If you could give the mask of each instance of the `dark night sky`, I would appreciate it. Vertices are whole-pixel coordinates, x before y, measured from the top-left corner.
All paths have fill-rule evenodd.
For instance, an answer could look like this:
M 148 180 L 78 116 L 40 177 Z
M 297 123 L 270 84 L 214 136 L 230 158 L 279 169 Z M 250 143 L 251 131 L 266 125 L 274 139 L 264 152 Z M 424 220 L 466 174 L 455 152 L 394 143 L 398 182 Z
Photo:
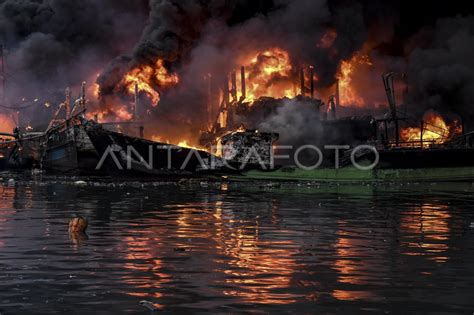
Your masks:
M 472 6 L 472 2 L 459 0 L 445 1 L 414 0 L 412 1 L 400 1 L 400 23 L 398 26 L 398 34 L 403 37 L 409 36 L 424 26 L 433 26 L 438 18 L 451 17 L 458 15 L 470 15 L 474 14 L 474 6 Z

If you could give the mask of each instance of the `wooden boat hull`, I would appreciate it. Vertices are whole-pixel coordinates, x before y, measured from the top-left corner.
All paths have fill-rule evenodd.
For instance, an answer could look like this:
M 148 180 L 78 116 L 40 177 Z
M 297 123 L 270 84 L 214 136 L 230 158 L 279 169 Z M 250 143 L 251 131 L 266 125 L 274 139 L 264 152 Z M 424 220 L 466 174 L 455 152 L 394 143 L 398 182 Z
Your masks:
M 320 168 L 312 170 L 305 170 L 294 167 L 286 167 L 271 171 L 251 171 L 244 174 L 242 180 L 273 180 L 331 182 L 357 183 L 364 182 L 396 182 L 400 181 L 413 182 L 427 181 L 432 182 L 474 181 L 474 148 L 461 147 L 456 148 L 416 149 L 390 149 L 378 151 L 379 155 L 379 162 L 373 170 L 361 170 L 351 165 L 337 169 L 333 168 Z M 373 152 L 359 157 L 358 162 L 372 164 L 376 158 Z
M 104 129 L 103 126 L 93 122 L 88 122 L 86 129 L 88 135 L 101 159 L 100 163 L 97 165 L 101 170 L 105 169 L 108 173 L 115 176 L 124 177 L 132 176 L 139 177 L 148 177 L 173 179 L 187 177 L 199 177 L 209 173 L 216 174 L 224 171 L 221 167 L 220 159 L 204 151 L 200 151 L 168 144 L 155 142 L 122 134 Z M 217 167 L 212 168 L 213 162 Z
M 86 174 L 90 174 L 95 173 L 95 168 L 99 160 L 98 155 L 95 149 L 87 135 L 82 125 L 77 125 L 55 131 L 49 134 L 45 146 L 45 151 L 42 160 L 42 168 L 49 171 L 65 173 Z
M 449 168 L 466 167 L 474 166 L 474 148 L 435 148 L 431 149 L 391 149 L 379 151 L 380 161 L 378 168 L 395 169 Z
M 0 143 L 0 170 L 2 170 L 6 169 L 11 155 L 13 152 L 16 146 L 16 142 L 14 141 L 7 141 L 9 142 L 4 142 Z
M 70 141 L 54 147 L 48 147 L 45 152 L 42 162 L 42 168 L 46 170 L 55 171 L 65 173 L 74 172 L 78 171 L 78 165 L 77 152 L 75 144 L 73 141 Z
M 6 168 L 17 169 L 24 169 L 39 168 L 41 164 L 41 161 L 43 153 L 43 145 L 42 147 L 43 136 L 34 136 L 32 137 L 26 137 L 15 141 L 15 145 L 6 163 Z

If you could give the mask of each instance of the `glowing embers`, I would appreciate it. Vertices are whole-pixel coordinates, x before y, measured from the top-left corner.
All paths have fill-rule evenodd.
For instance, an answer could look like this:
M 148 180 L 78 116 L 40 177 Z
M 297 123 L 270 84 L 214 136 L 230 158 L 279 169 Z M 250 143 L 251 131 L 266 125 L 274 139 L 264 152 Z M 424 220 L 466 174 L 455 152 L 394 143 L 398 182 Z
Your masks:
M 158 59 L 154 66 L 146 65 L 141 65 L 134 68 L 127 73 L 123 78 L 119 87 L 124 86 L 129 95 L 135 95 L 135 86 L 137 85 L 139 92 L 145 92 L 150 99 L 153 106 L 157 106 L 160 100 L 160 90 L 166 88 L 176 85 L 179 81 L 178 75 L 174 73 L 170 73 L 166 68 L 162 59 Z

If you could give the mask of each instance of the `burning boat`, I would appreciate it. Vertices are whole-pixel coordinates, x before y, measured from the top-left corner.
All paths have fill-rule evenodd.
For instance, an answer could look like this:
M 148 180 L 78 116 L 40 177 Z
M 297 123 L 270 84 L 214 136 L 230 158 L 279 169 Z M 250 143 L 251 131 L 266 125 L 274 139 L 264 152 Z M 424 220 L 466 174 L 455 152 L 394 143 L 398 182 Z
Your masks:
M 169 179 L 179 179 L 183 178 L 227 173 L 231 171 L 223 160 L 205 151 L 201 150 L 148 140 L 142 138 L 130 136 L 122 133 L 108 130 L 105 126 L 92 121 L 85 121 L 84 124 L 88 135 L 101 158 L 97 165 L 97 170 L 105 170 L 109 174 L 119 177 L 130 177 Z
M 293 154 L 298 149 L 298 145 L 309 144 L 324 147 L 325 144 L 338 145 L 350 143 L 352 145 L 365 143 L 375 138 L 376 119 L 371 116 L 353 116 L 345 118 L 337 118 L 337 111 L 339 107 L 339 96 L 338 89 L 326 105 L 321 99 L 316 98 L 314 67 L 308 67 L 308 76 L 304 68 L 299 71 L 299 92 L 287 90 L 283 93 L 281 98 L 262 96 L 255 92 L 260 89 L 253 84 L 249 95 L 247 89 L 247 75 L 245 66 L 240 68 L 240 98 L 237 87 L 237 76 L 235 70 L 224 81 L 222 89 L 222 101 L 216 110 L 211 104 L 208 109 L 210 117 L 217 117 L 212 123 L 209 129 L 201 134 L 200 144 L 212 152 L 227 158 L 230 151 L 235 158 L 240 161 L 247 159 L 253 151 L 262 160 L 253 159 L 253 164 L 263 166 L 258 168 L 269 170 L 273 160 L 273 149 L 275 144 L 286 146 L 291 145 Z M 299 128 L 291 125 L 293 118 L 306 120 L 307 130 L 301 131 L 310 137 L 300 137 L 299 141 L 305 143 L 296 143 L 294 138 L 289 141 L 285 134 L 292 133 L 291 129 Z M 268 69 L 264 69 L 263 73 L 272 73 L 273 67 L 277 70 L 282 67 L 274 65 Z M 289 112 L 296 112 L 300 117 L 284 117 Z M 283 162 L 293 166 L 295 161 L 291 159 Z M 264 88 L 261 93 L 273 93 Z M 272 119 L 278 123 L 272 124 Z M 281 76 L 277 71 L 276 76 Z M 280 138 L 281 142 L 275 142 Z
M 393 84 L 394 73 L 387 73 L 382 76 L 387 95 L 390 111 L 388 118 L 371 120 L 372 132 L 367 135 L 365 141 L 355 141 L 346 147 L 340 158 L 338 153 L 331 167 L 319 168 L 320 164 L 314 167 L 285 167 L 269 172 L 251 171 L 245 174 L 245 179 L 256 180 L 302 180 L 338 182 L 409 181 L 474 181 L 474 132 L 465 132 L 463 122 L 455 121 L 450 127 L 439 113 L 429 112 L 420 120 L 400 114 L 396 105 Z M 401 127 L 407 124 L 412 125 L 414 120 L 419 127 Z

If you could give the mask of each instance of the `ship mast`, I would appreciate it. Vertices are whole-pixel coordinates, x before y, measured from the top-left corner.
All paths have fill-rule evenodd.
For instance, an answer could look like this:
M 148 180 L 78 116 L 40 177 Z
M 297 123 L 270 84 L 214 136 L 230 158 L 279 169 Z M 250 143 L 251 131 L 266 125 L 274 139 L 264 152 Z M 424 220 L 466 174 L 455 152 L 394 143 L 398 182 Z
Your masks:
M 71 114 L 71 91 L 69 87 L 67 87 L 66 92 L 65 106 L 66 112 L 66 119 L 69 119 Z
M 84 80 L 81 85 L 81 99 L 80 97 L 81 110 L 85 109 L 86 103 L 86 83 Z
M 398 147 L 399 141 L 399 121 L 397 113 L 395 94 L 394 87 L 394 82 L 393 82 L 395 74 L 394 72 L 387 72 L 382 75 L 382 77 L 390 109 L 392 122 L 393 121 L 395 124 L 395 130 L 396 144 Z

